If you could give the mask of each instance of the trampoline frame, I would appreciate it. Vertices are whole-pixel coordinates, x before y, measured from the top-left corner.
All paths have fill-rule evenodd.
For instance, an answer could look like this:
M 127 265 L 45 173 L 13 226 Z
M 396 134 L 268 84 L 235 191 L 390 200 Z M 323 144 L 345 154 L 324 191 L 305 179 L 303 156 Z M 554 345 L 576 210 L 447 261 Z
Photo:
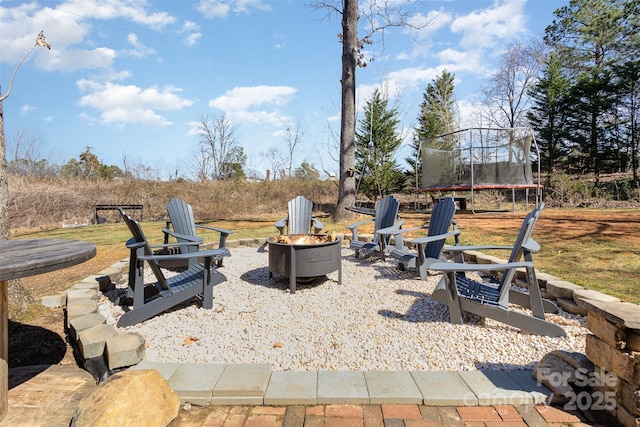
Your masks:
M 470 172 L 471 184 L 465 184 L 442 186 L 418 187 L 418 172 L 416 169 L 416 194 L 434 192 L 445 192 L 450 191 L 454 193 L 457 191 L 471 192 L 471 211 L 476 214 L 475 205 L 475 191 L 484 190 L 511 190 L 512 195 L 513 211 L 516 209 L 515 190 L 525 190 L 525 199 L 528 210 L 529 190 L 535 190 L 535 194 L 536 206 L 542 202 L 542 192 L 543 186 L 541 182 L 540 155 L 539 150 L 533 130 L 529 127 L 500 128 L 488 127 L 471 127 L 435 136 L 434 138 L 440 138 L 465 132 L 470 132 L 475 130 L 484 131 L 513 131 L 515 130 L 528 132 L 532 138 L 531 145 L 535 150 L 537 162 L 537 182 L 530 184 L 474 184 L 474 156 L 470 154 Z M 417 161 L 420 160 L 423 140 L 421 140 L 417 152 Z M 471 138 L 470 153 L 473 151 L 473 138 Z M 531 149 L 528 154 L 531 155 Z

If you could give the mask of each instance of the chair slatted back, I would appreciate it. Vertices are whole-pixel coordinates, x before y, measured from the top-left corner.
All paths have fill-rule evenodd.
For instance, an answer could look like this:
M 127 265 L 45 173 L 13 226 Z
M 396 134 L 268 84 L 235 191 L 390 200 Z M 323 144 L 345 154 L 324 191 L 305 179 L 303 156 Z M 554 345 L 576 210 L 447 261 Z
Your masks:
M 452 224 L 456 209 L 455 201 L 453 197 L 447 197 L 434 205 L 429 222 L 428 236 L 435 236 L 447 233 Z M 444 239 L 437 241 L 428 243 L 425 248 L 425 258 L 439 258 L 441 255 L 442 249 L 445 243 Z
M 306 234 L 310 232 L 312 220 L 313 203 L 309 200 L 302 196 L 297 196 L 297 197 L 288 202 L 288 234 Z
M 173 230 L 177 233 L 189 236 L 196 236 L 196 232 L 195 221 L 191 205 L 179 199 L 174 197 L 169 202 L 167 206 L 167 210 Z M 183 253 L 197 252 L 198 248 L 194 245 L 181 246 L 180 251 Z M 186 239 L 181 239 L 177 238 L 178 243 L 187 243 Z
M 532 240 L 532 234 L 538 219 L 544 207 L 544 203 L 541 203 L 528 214 L 525 218 L 515 242 L 511 253 L 508 262 L 517 262 L 523 257 L 523 248 L 526 246 L 533 246 L 529 244 Z M 513 268 L 506 270 L 502 276 L 498 289 L 500 294 L 498 304 L 503 307 L 507 307 L 509 300 L 509 287 L 516 273 L 516 269 Z
M 143 248 L 145 255 L 154 255 L 149 244 L 138 221 L 133 218 L 129 215 L 120 207 L 118 209 L 125 223 L 133 236 L 131 240 L 135 243 L 144 243 Z M 158 281 L 158 282 L 163 289 L 169 289 L 166 279 L 161 269 L 157 263 L 153 261 L 149 261 L 148 263 Z M 130 260 L 130 263 L 136 261 Z
M 400 203 L 394 196 L 390 195 L 379 200 L 376 204 L 375 211 L 374 230 L 378 230 L 392 226 L 393 226 L 398 216 Z M 374 238 L 379 241 L 379 236 L 377 233 Z M 387 243 L 391 236 L 390 235 L 386 237 Z

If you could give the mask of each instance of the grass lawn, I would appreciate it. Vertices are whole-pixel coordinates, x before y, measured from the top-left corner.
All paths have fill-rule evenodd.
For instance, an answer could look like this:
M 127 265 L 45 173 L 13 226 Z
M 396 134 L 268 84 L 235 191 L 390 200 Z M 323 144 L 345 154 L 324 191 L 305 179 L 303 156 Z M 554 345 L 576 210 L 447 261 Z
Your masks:
M 544 208 L 533 237 L 541 244 L 541 250 L 534 258 L 538 270 L 587 288 L 597 290 L 640 305 L 640 248 L 637 243 L 640 235 L 640 209 L 560 209 Z M 61 291 L 80 279 L 97 272 L 128 256 L 128 252 L 124 244 L 130 235 L 123 223 L 116 223 L 44 230 L 15 231 L 11 237 L 15 239 L 46 238 L 77 239 L 96 243 L 98 250 L 97 257 L 80 265 L 60 271 L 22 280 L 35 297 Z M 487 213 L 476 213 L 458 212 L 455 219 L 461 231 L 460 237 L 462 245 L 485 244 L 509 245 L 515 239 L 526 211 Z M 203 224 L 236 230 L 229 238 L 269 237 L 278 233 L 273 224 L 279 218 L 258 218 L 253 220 L 219 221 Z M 161 244 L 164 222 L 143 222 L 142 226 L 149 240 Z M 407 227 L 428 223 L 429 214 L 413 213 L 402 213 L 402 217 Z M 327 217 L 321 219 L 325 226 L 325 231 L 349 233 L 343 224 L 336 224 Z M 217 241 L 218 237 L 214 232 L 200 233 L 206 241 Z M 505 252 L 493 254 L 506 258 Z

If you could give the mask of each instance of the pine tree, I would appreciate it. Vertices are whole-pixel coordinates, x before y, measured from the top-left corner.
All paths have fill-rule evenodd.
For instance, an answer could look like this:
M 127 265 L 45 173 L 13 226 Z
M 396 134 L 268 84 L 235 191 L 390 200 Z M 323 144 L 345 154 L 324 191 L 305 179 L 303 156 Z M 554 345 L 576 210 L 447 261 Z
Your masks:
M 449 149 L 453 148 L 451 144 L 447 146 L 432 146 L 432 138 L 438 135 L 452 132 L 458 129 L 455 105 L 455 76 L 444 69 L 442 74 L 431 82 L 425 89 L 418 119 L 418 125 L 415 129 L 414 137 L 411 146 L 411 156 L 405 159 L 410 166 L 411 181 L 417 180 L 413 187 L 421 186 L 422 175 L 422 161 L 420 153 L 420 146 L 441 149 Z
M 402 189 L 404 179 L 401 169 L 394 158 L 402 142 L 396 129 L 399 122 L 397 109 L 388 107 L 388 100 L 381 95 L 377 88 L 372 95 L 371 99 L 367 101 L 364 113 L 364 117 L 359 123 L 359 127 L 356 133 L 356 166 L 360 175 L 359 180 L 358 191 L 375 200 Z
M 568 136 L 565 129 L 565 124 L 567 117 L 566 99 L 569 86 L 569 81 L 563 73 L 562 64 L 556 53 L 552 51 L 546 59 L 542 77 L 532 88 L 529 93 L 532 99 L 532 106 L 527 115 L 528 121 L 537 134 L 537 142 L 540 152 L 541 171 L 551 173 L 558 166 L 567 167 L 567 157 L 570 151 L 569 147 L 566 143 Z

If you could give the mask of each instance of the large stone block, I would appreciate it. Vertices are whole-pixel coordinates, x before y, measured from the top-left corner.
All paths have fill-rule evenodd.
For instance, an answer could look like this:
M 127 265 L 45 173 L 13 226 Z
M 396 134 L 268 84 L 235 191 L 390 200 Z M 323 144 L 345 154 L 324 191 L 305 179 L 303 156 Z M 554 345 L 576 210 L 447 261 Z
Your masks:
M 79 347 L 85 360 L 103 355 L 106 341 L 110 337 L 116 334 L 116 330 L 113 325 L 105 324 L 100 324 L 89 328 L 79 333 Z
M 632 329 L 637 331 L 640 330 L 640 306 L 636 304 L 625 302 L 609 302 L 586 299 L 581 299 L 576 302 L 587 310 L 595 312 L 617 326 Z
M 628 411 L 632 414 L 636 416 L 640 416 L 640 393 L 639 386 L 633 386 L 621 380 L 620 394 L 620 398 L 621 402 Z
M 640 353 L 634 352 L 626 352 L 609 345 L 605 342 L 594 335 L 587 335 L 586 340 L 586 356 L 596 365 L 603 368 L 607 371 L 615 373 L 621 379 L 635 385 L 640 384 Z
M 556 298 L 570 299 L 573 300 L 573 294 L 575 290 L 584 289 L 584 288 L 578 285 L 568 282 L 560 280 L 549 280 L 546 285 L 547 292 Z
M 111 336 L 106 341 L 105 352 L 109 370 L 124 367 L 133 366 L 143 359 L 145 352 L 145 341 L 143 336 L 137 333 L 126 333 L 124 334 Z
M 106 323 L 106 318 L 102 315 L 98 313 L 92 313 L 72 319 L 70 321 L 70 333 L 71 337 L 75 340 L 79 340 L 79 334 L 83 331 L 92 327 Z
M 609 345 L 618 349 L 625 349 L 627 340 L 626 333 L 626 329 L 618 327 L 593 311 L 589 311 L 587 318 L 587 328 L 597 337 Z
M 626 340 L 627 349 L 631 351 L 635 351 L 640 352 L 640 334 L 636 331 L 627 330 L 627 338 L 626 336 L 627 342 Z
M 152 426 L 166 426 L 174 420 L 178 414 L 180 403 L 177 395 L 169 386 L 165 379 L 156 370 L 129 370 L 114 374 L 102 383 L 92 392 L 83 398 L 79 403 L 70 427 Z

